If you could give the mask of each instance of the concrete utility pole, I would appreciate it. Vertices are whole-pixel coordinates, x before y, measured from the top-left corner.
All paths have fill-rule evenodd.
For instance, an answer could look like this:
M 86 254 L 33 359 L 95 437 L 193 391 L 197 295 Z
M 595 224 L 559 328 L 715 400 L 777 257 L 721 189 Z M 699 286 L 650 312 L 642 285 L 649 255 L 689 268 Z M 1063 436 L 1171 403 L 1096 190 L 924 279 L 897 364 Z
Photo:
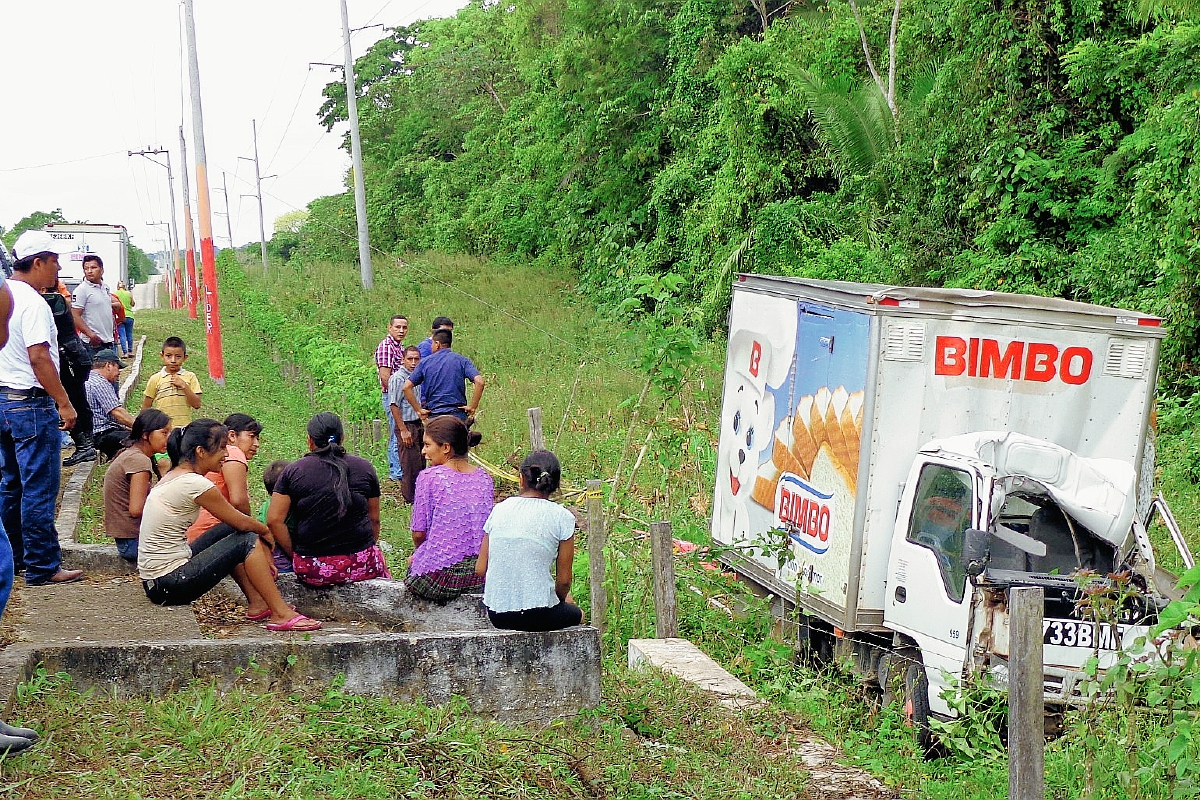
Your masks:
M 260 174 L 260 169 L 257 144 L 256 120 L 252 120 L 253 151 L 254 155 L 252 159 L 243 157 L 238 157 L 245 160 L 253 161 L 255 172 L 256 199 L 258 204 L 259 218 L 261 257 L 264 277 L 268 272 L 268 263 L 267 248 L 265 236 L 265 222 L 263 208 L 261 183 L 263 178 Z M 275 176 L 264 176 L 270 178 Z
M 177 302 L 177 294 L 180 275 L 180 255 L 174 187 L 172 170 L 169 151 L 160 147 L 156 149 L 148 149 L 137 151 L 127 151 L 128 156 L 140 155 L 157 164 L 166 168 L 169 188 L 170 206 L 170 219 L 168 232 L 171 244 L 174 274 L 167 270 L 169 295 L 173 309 L 181 306 Z M 150 156 L 160 154 L 165 155 L 165 165 Z M 184 178 L 186 188 L 186 159 L 183 167 L 185 171 Z
M 194 319 L 198 318 L 197 306 L 199 294 L 197 279 L 197 274 L 194 227 L 191 213 L 189 180 L 188 179 L 186 142 L 183 125 L 179 127 L 181 150 L 184 162 L 183 179 L 184 205 L 184 216 L 186 231 L 186 280 L 185 287 L 186 301 L 188 308 L 189 318 Z
M 195 151 L 200 238 L 204 291 L 209 377 L 220 386 L 225 385 L 225 377 L 219 308 L 219 300 L 211 225 L 210 200 L 206 162 L 206 157 L 193 6 L 193 0 L 184 0 L 184 10 L 187 45 Z
M 363 288 L 367 290 L 373 289 L 373 276 L 366 208 L 365 189 L 357 108 L 354 67 L 350 42 L 350 33 L 347 4 L 346 0 L 341 0 L 341 17 L 343 33 L 345 66 L 344 71 L 350 127 L 354 178 L 354 188 L 359 250 L 361 280 Z
M 232 250 L 235 247 L 232 235 L 230 211 L 228 202 L 227 179 L 227 174 L 223 170 L 222 175 L 222 186 L 221 191 L 224 198 L 225 206 L 225 211 L 222 215 L 225 217 L 227 229 L 227 236 L 229 241 L 229 245 Z

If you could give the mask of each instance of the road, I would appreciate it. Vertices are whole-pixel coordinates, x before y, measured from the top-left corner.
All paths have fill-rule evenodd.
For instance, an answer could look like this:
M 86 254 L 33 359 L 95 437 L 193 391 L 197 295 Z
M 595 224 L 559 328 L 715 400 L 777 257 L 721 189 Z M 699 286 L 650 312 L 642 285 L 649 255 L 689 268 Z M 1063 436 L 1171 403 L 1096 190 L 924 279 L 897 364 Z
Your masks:
M 134 286 L 132 292 L 135 305 L 135 309 L 151 309 L 158 308 L 159 287 L 163 279 L 161 275 L 150 275 L 147 281 Z

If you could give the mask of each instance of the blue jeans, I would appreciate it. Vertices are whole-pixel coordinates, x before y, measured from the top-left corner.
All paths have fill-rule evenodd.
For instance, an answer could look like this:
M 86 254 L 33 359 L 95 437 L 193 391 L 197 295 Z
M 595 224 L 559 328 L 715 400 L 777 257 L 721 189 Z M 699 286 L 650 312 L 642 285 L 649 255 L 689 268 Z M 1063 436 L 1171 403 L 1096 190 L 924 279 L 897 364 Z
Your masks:
M 388 428 L 389 434 L 387 453 L 389 469 L 389 478 L 398 481 L 402 479 L 403 473 L 399 452 L 399 442 L 397 432 L 388 401 L 386 392 L 383 396 L 383 409 L 384 415 L 383 419 Z
M 14 567 L 12 547 L 7 536 L 0 529 L 0 614 L 3 614 L 12 591 L 14 580 Z
M 138 554 L 139 538 L 118 538 L 114 539 L 119 556 L 129 561 L 136 562 L 138 558 Z
M 54 521 L 61 474 L 59 416 L 53 400 L 48 397 L 12 400 L 0 393 L 0 517 L 12 549 L 12 558 L 18 570 L 25 567 L 27 584 L 44 583 L 57 573 L 61 565 L 61 553 Z
M 128 315 L 125 320 L 117 328 L 121 353 L 133 353 L 133 336 L 134 318 Z

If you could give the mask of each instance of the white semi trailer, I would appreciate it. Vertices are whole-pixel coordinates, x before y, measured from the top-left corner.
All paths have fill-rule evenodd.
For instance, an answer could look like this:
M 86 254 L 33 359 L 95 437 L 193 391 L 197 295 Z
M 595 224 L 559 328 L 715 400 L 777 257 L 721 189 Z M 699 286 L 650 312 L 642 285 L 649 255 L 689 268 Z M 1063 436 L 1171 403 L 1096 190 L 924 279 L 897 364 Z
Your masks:
M 733 288 L 711 534 L 728 549 L 723 557 L 737 572 L 796 606 L 802 639 L 815 652 L 851 654 L 867 677 L 904 687 L 906 712 L 925 737 L 929 715 L 952 713 L 940 694 L 949 681 L 987 671 L 1002 684 L 1007 676 L 1007 589 L 1016 585 L 1045 588 L 1044 667 L 1047 703 L 1072 704 L 1085 661 L 1097 654 L 1103 662 L 1149 629 L 1175 583 L 1158 565 L 1145 530 L 1152 500 L 1147 435 L 1154 399 L 1161 320 L 1150 315 L 1054 299 L 978 291 L 908 288 L 742 275 Z M 1092 569 L 1099 579 L 1127 568 L 1145 597 L 1108 626 L 1082 617 L 1075 603 L 1082 590 L 1072 574 Z M 1181 534 L 1172 531 L 1183 564 L 1194 563 Z
M 123 225 L 107 224 L 66 224 L 50 223 L 44 227 L 59 247 L 60 278 L 72 292 L 83 279 L 83 258 L 92 254 L 100 256 L 104 265 L 105 282 L 114 290 L 119 282 L 128 283 L 128 251 L 129 237 L 127 229 Z

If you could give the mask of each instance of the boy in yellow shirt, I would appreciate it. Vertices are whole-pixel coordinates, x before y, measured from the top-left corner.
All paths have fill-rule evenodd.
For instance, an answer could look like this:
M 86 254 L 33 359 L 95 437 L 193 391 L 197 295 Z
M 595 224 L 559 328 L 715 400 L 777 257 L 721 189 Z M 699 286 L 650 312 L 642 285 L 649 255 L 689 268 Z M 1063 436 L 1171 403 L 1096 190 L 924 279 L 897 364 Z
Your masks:
M 193 409 L 201 408 L 201 387 L 195 374 L 182 368 L 187 356 L 185 343 L 178 337 L 172 336 L 165 340 L 160 353 L 163 368 L 148 380 L 144 393 L 142 409 L 154 407 L 168 414 L 174 427 L 184 427 L 191 422 Z

